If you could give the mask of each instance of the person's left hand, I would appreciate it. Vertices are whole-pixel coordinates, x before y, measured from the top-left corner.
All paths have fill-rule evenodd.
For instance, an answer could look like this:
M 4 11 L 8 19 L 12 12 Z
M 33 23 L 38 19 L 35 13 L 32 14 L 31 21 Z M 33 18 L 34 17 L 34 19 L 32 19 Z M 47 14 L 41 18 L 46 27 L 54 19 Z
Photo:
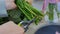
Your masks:
M 16 0 L 5 0 L 6 6 L 7 11 L 8 10 L 16 8 L 16 4 L 13 2 Z

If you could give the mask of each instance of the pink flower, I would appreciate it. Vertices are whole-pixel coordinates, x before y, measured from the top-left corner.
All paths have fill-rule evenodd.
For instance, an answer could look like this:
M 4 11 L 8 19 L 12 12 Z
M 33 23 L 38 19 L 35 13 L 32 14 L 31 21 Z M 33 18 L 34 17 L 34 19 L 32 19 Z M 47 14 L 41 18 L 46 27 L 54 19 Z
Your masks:
M 45 11 L 47 6 L 48 6 L 49 3 L 56 3 L 58 1 L 56 0 L 44 0 L 43 6 L 42 9 L 43 13 Z

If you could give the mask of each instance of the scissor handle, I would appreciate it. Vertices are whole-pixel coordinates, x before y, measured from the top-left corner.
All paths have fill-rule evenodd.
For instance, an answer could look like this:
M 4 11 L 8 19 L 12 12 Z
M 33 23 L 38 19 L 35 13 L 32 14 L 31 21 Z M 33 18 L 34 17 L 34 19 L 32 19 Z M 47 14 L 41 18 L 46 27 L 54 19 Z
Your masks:
M 20 24 L 22 24 L 24 29 L 25 29 L 25 33 L 27 31 L 30 24 L 34 22 L 35 22 L 36 18 L 36 17 L 31 20 L 29 21 L 21 21 Z

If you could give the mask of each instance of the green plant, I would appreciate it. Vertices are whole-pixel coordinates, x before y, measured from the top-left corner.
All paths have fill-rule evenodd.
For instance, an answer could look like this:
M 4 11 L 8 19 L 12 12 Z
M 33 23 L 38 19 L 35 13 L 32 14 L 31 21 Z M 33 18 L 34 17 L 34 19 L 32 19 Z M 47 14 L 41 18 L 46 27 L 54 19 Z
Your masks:
M 17 4 L 17 9 L 11 10 L 9 10 L 7 11 L 9 16 L 7 20 L 9 20 L 13 21 L 17 24 L 21 24 L 19 22 L 23 21 L 27 21 L 32 20 L 35 16 L 36 18 L 35 24 L 37 24 L 41 19 L 42 21 L 42 19 L 44 16 L 44 14 L 40 11 L 35 8 L 26 1 L 24 0 L 15 0 L 16 6 Z M 3 21 L 3 20 L 2 19 L 2 21 Z
M 44 14 L 40 11 L 36 9 L 27 2 L 28 1 L 22 0 L 16 0 L 16 4 L 17 6 L 21 11 L 27 18 L 28 20 L 32 20 L 36 15 L 38 17 L 35 22 L 36 24 L 43 18 Z

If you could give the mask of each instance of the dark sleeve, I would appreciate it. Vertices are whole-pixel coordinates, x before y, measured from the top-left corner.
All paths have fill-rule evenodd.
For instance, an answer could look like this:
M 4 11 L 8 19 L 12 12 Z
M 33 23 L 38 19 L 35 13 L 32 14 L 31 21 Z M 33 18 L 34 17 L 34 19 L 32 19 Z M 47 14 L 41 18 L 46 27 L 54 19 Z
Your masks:
M 0 17 L 7 17 L 8 16 L 7 13 L 6 9 L 5 0 L 0 0 Z

